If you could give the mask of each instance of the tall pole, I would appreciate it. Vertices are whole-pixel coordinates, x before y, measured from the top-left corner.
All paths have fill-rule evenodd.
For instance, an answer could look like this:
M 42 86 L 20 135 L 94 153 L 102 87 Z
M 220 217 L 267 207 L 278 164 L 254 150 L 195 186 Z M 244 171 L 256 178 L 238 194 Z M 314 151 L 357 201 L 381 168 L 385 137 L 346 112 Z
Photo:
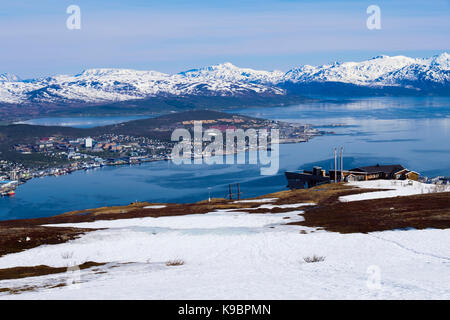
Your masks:
M 341 181 L 345 180 L 344 179 L 343 172 L 343 147 L 341 147 Z
M 232 193 L 231 188 L 231 184 L 229 184 L 229 200 L 232 200 Z
M 336 184 L 337 182 L 337 150 L 338 149 L 334 148 L 334 180 Z
M 240 200 L 240 186 L 238 182 L 237 187 L 237 199 Z

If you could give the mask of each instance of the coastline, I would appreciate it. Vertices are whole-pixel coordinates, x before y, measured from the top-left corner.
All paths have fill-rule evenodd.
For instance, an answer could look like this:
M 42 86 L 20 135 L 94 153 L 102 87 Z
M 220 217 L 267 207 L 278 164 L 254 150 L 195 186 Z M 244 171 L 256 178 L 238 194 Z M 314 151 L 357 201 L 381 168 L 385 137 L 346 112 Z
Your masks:
M 1 190 L 0 195 L 3 197 L 8 196 L 8 192 L 17 190 L 16 189 L 21 185 L 34 178 L 42 178 L 48 176 L 58 176 L 70 174 L 75 171 L 88 170 L 109 166 L 135 165 L 139 165 L 143 163 L 162 161 L 171 161 L 170 154 L 159 158 L 154 158 L 140 157 L 136 159 L 130 159 L 127 161 L 120 158 L 115 160 L 114 162 L 108 162 L 94 163 L 90 162 L 86 163 L 82 163 L 74 167 L 66 165 L 61 167 L 54 167 L 43 170 L 37 170 L 31 173 L 31 177 L 22 179 L 18 181 L 9 181 L 12 183 L 10 188 L 5 188 Z M 321 136 L 324 134 L 319 134 L 313 135 L 307 138 L 287 139 L 280 139 L 279 144 L 284 144 L 307 143 L 312 138 L 316 136 Z M 245 150 L 241 151 L 236 149 L 232 152 L 223 152 L 222 156 L 224 157 L 228 155 L 235 155 L 243 152 L 256 151 L 261 148 L 252 149 L 246 146 Z M 203 154 L 200 156 L 190 156 L 191 160 L 202 158 L 202 159 L 214 157 L 217 155 L 207 155 Z M 328 132 L 325 134 L 333 134 Z

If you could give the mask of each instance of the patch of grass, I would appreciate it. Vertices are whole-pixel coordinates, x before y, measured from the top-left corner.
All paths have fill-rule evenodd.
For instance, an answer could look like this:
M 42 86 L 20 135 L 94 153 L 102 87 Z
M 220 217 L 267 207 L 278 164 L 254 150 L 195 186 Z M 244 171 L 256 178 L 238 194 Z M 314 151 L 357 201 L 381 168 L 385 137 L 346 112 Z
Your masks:
M 12 295 L 17 295 L 25 292 L 36 291 L 39 289 L 46 289 L 51 288 L 49 289 L 55 288 L 59 288 L 67 286 L 67 284 L 65 283 L 59 283 L 55 285 L 45 285 L 40 287 L 36 286 L 25 286 L 13 288 L 0 288 L 0 293 L 6 293 Z
M 39 288 L 35 286 L 23 286 L 25 287 L 15 288 L 2 288 L 2 292 L 7 292 L 8 294 L 15 295 L 19 294 L 24 292 L 35 291 Z
M 433 193 L 399 197 L 356 201 L 348 202 L 340 202 L 338 198 L 311 208 L 308 208 L 303 215 L 304 221 L 290 223 L 293 225 L 298 225 L 308 227 L 316 228 L 320 227 L 327 231 L 343 233 L 363 233 L 379 231 L 410 228 L 421 229 L 433 228 L 438 229 L 446 229 L 450 228 L 450 209 L 448 205 L 450 202 L 450 192 L 445 192 L 441 193 Z
M 7 280 L 24 278 L 40 276 L 54 274 L 67 272 L 68 268 L 64 267 L 51 267 L 44 265 L 37 265 L 39 266 L 23 267 L 16 267 L 10 268 L 0 269 L 0 280 Z M 106 263 L 100 263 L 89 261 L 77 266 L 81 270 L 86 269 L 97 266 L 101 266 Z
M 166 266 L 179 266 L 184 265 L 184 261 L 180 259 L 176 259 L 174 260 L 170 260 L 166 262 Z
M 325 260 L 325 257 L 321 256 L 312 255 L 314 256 L 310 257 L 305 257 L 303 258 L 306 263 L 310 263 L 321 262 Z
M 9 221 L 0 221 L 0 256 L 29 249 L 43 245 L 63 243 L 70 240 L 78 238 L 82 234 L 93 231 L 92 229 L 57 227 L 45 227 L 38 225 L 31 225 L 32 222 L 25 222 L 22 220 L 13 220 Z M 30 220 L 29 221 L 33 221 L 37 224 L 40 219 Z M 27 237 L 31 239 L 29 241 L 25 241 Z

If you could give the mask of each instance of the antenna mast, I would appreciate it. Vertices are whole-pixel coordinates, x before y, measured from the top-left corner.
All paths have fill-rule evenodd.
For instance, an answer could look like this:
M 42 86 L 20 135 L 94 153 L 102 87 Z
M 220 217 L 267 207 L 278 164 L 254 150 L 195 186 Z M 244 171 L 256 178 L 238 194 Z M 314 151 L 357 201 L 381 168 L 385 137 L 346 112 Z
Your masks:
M 334 180 L 336 184 L 337 182 L 337 148 L 334 148 Z

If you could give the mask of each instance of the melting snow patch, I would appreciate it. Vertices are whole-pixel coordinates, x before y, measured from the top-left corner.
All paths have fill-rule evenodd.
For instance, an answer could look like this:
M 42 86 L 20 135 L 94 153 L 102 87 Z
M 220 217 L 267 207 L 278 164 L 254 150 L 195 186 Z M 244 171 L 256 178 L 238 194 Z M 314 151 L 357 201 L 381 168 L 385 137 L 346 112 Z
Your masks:
M 280 208 L 284 209 L 285 208 L 296 208 L 304 206 L 310 206 L 317 205 L 314 203 L 300 203 L 296 204 L 287 204 L 277 205 L 265 204 L 260 206 L 254 209 L 267 209 Z
M 241 200 L 235 201 L 232 203 L 249 203 L 272 202 L 278 199 L 279 198 L 263 198 L 261 199 L 255 199 Z
M 310 206 L 317 205 L 314 203 L 299 203 L 297 204 L 286 204 L 278 205 L 266 204 L 251 208 L 242 208 L 224 209 L 215 210 L 218 212 L 242 212 L 250 210 L 267 209 L 279 208 L 283 209 L 288 208 L 296 208 L 304 206 Z
M 445 192 L 450 191 L 450 186 L 426 184 L 410 180 L 374 180 L 370 181 L 362 181 L 347 183 L 350 185 L 366 189 L 391 189 L 387 191 L 380 191 L 364 193 L 339 197 L 340 202 L 345 202 L 365 200 L 388 198 L 400 196 L 406 196 L 439 192 Z
M 165 205 L 148 205 L 150 206 L 145 206 L 144 209 L 159 209 L 164 208 L 167 206 Z
M 261 228 L 265 226 L 283 222 L 283 218 L 287 217 L 296 216 L 304 212 L 299 210 L 274 214 L 250 214 L 244 211 L 238 211 L 230 212 L 226 209 L 204 214 L 192 214 L 179 216 L 132 218 L 128 219 L 108 220 L 99 220 L 92 222 L 68 223 L 47 225 L 45 226 L 64 227 L 89 228 L 107 228 L 111 229 L 136 228 L 164 228 L 172 230 L 189 230 L 227 228 Z M 303 220 L 303 217 L 298 218 Z

